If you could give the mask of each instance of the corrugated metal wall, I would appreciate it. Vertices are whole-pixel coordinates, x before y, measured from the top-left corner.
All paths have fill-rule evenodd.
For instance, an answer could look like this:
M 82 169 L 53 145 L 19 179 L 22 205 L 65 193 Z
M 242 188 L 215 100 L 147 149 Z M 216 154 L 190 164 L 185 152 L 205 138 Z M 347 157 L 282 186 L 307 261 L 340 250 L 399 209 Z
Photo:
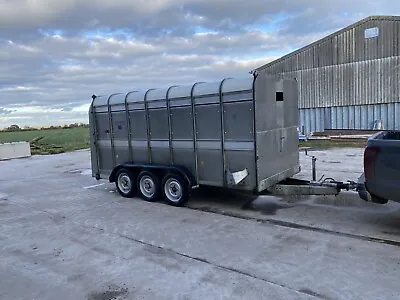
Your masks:
M 373 60 L 323 67 L 315 69 L 310 69 L 287 73 L 286 74 L 297 78 L 299 85 L 299 108 L 308 108 L 338 106 L 353 105 L 367 105 L 379 103 L 393 103 L 400 102 L 400 93 L 399 89 L 400 75 L 400 56 L 395 57 L 384 58 Z
M 370 19 L 358 23 L 333 35 L 258 69 L 260 71 L 275 74 L 282 74 L 297 77 L 300 87 L 299 108 L 308 108 L 351 105 L 366 105 L 378 103 L 391 103 L 400 102 L 399 91 L 400 73 L 400 18 L 394 18 Z M 372 37 L 366 37 L 368 30 L 372 30 Z
M 400 17 L 369 17 L 323 39 L 257 69 L 260 72 L 293 76 L 299 80 L 299 91 L 300 127 L 304 126 L 309 132 L 332 128 L 339 129 L 372 129 L 374 121 L 382 119 L 387 129 L 400 129 L 399 115 L 400 95 L 399 85 L 400 81 Z
M 356 106 L 346 106 L 308 109 L 300 109 L 299 114 L 300 130 L 307 134 L 314 132 L 320 132 L 329 129 L 347 129 L 370 130 L 374 129 L 374 122 L 381 119 L 384 129 L 400 129 L 400 103 L 391 103 L 389 104 L 380 104 Z
M 368 18 L 340 31 L 317 42 L 285 56 L 284 57 L 257 69 L 275 73 L 283 73 L 307 69 L 319 68 L 327 66 L 346 64 L 367 60 L 371 60 L 400 55 L 400 40 L 399 36 L 400 30 L 400 17 L 387 17 L 383 18 L 375 17 L 376 19 L 372 18 Z M 366 38 L 366 31 L 372 28 L 378 28 L 378 35 Z

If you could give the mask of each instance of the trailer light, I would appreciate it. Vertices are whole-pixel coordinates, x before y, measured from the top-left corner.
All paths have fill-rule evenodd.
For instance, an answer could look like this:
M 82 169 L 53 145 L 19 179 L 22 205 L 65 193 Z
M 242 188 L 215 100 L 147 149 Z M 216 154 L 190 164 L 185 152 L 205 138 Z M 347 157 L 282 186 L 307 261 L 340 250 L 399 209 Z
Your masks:
M 375 165 L 377 158 L 378 155 L 380 151 L 380 148 L 376 147 L 367 147 L 364 152 L 364 170 L 366 181 L 375 179 Z

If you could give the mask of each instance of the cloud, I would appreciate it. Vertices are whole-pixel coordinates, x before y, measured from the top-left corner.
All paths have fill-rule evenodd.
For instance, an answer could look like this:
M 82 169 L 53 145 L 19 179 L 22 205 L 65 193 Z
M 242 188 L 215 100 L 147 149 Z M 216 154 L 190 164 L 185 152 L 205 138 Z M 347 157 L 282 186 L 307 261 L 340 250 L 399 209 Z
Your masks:
M 356 0 L 331 2 L 311 0 L 298 1 L 254 0 L 246 2 L 242 0 L 122 0 L 118 1 L 100 0 L 73 0 L 53 1 L 50 6 L 46 0 L 0 0 L 0 107 L 4 107 L 0 114 L 0 127 L 7 126 L 20 118 L 22 122 L 42 123 L 87 120 L 87 109 L 92 94 L 104 94 L 180 84 L 190 84 L 196 81 L 212 81 L 227 77 L 242 77 L 253 69 L 366 16 L 376 14 L 394 14 L 400 11 L 400 1 L 384 0 L 378 2 Z
M 400 9 L 400 3 L 394 0 L 370 1 L 355 0 L 351 1 L 340 0 L 332 2 L 309 0 L 298 1 L 260 0 L 245 1 L 241 0 L 146 0 L 121 0 L 117 1 L 101 0 L 90 0 L 78 1 L 72 0 L 54 1 L 49 6 L 47 0 L 12 0 L 0 0 L 0 28 L 31 32 L 34 29 L 62 29 L 65 33 L 100 28 L 129 29 L 138 34 L 157 34 L 167 32 L 184 32 L 187 28 L 192 29 L 199 26 L 221 30 L 232 30 L 237 31 L 246 26 L 257 24 L 270 25 L 276 22 L 276 16 L 280 17 L 281 25 L 289 25 L 288 28 L 297 29 L 313 24 L 324 24 L 330 28 L 332 19 L 346 17 L 346 22 L 371 14 L 386 13 L 392 14 Z M 314 25 L 313 30 L 319 30 Z
M 12 113 L 13 111 L 14 110 L 10 110 L 0 107 L 0 115 L 8 115 Z

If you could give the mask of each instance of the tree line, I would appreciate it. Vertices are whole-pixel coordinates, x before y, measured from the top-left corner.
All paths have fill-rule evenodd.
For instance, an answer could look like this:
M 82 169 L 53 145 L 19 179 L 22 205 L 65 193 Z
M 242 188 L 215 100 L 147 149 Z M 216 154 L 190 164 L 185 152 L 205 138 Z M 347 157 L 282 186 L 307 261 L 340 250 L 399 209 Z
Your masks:
M 15 124 L 8 127 L 0 131 L 7 132 L 26 131 L 31 131 L 48 130 L 61 129 L 76 128 L 80 127 L 87 128 L 90 126 L 88 124 L 80 123 L 72 123 L 74 124 L 64 125 L 60 125 L 44 127 L 37 128 L 28 126 L 20 127 L 21 126 Z

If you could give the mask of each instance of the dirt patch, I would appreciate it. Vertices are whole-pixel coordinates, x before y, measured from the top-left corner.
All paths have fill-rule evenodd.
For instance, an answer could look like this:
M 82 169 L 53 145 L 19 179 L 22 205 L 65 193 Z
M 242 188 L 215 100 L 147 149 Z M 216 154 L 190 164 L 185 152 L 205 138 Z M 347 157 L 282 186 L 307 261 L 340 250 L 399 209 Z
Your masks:
M 87 299 L 90 300 L 118 300 L 126 298 L 129 292 L 128 293 L 128 288 L 113 287 L 111 285 L 106 291 L 98 293 L 90 293 Z

